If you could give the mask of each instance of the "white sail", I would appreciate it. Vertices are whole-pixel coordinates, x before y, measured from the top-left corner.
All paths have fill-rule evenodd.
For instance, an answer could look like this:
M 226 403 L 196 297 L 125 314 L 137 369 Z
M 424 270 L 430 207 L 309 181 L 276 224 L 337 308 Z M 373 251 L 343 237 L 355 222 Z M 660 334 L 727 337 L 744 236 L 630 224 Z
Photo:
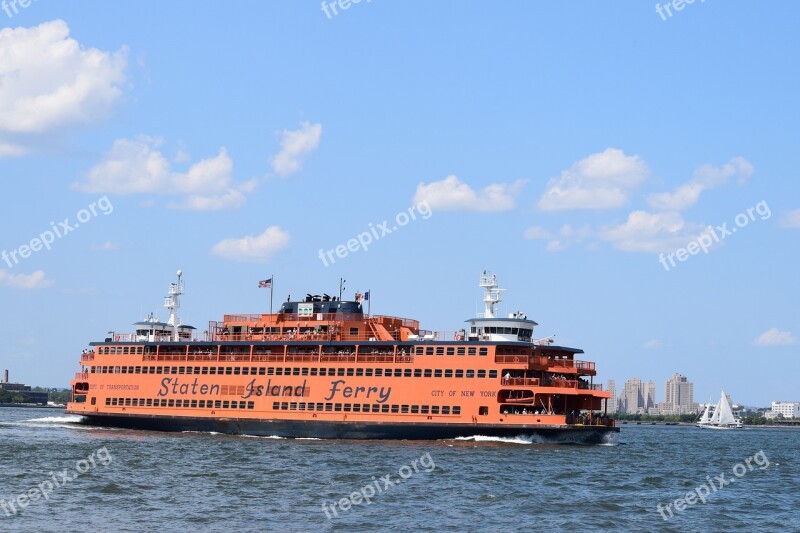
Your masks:
M 715 408 L 714 412 L 709 422 L 709 424 L 713 425 L 717 425 L 719 424 L 721 408 L 720 410 L 720 403 L 718 403 Z M 724 393 L 723 396 L 724 398 Z
M 717 423 L 721 425 L 727 425 L 736 423 L 731 407 L 723 390 L 717 410 L 714 416 L 718 418 Z
M 710 413 L 710 404 L 707 404 L 703 413 L 698 423 L 698 424 L 703 425 L 708 424 L 710 420 L 709 411 Z

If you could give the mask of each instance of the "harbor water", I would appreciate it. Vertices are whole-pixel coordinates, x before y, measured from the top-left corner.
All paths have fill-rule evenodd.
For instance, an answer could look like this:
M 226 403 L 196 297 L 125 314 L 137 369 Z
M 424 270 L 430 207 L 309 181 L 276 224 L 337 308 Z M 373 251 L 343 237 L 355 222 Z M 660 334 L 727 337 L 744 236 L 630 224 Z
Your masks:
M 624 425 L 614 442 L 595 446 L 564 446 L 519 439 L 474 438 L 437 441 L 332 441 L 219 435 L 206 433 L 163 433 L 82 427 L 77 418 L 52 409 L 1 408 L 0 413 L 0 531 L 63 531 L 77 527 L 86 531 L 452 531 L 557 531 L 561 530 L 648 531 L 800 531 L 800 429 L 747 428 L 729 431 L 705 430 L 690 426 Z

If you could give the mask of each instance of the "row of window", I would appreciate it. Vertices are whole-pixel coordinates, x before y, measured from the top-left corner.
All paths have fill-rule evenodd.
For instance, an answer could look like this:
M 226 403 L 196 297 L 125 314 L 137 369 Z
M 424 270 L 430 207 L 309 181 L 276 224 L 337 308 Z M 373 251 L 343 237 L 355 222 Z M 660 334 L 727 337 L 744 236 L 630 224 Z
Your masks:
M 198 408 L 231 409 L 254 409 L 254 401 L 204 400 L 173 399 L 131 398 L 105 398 L 105 406 L 159 407 Z
M 467 378 L 498 378 L 498 370 L 450 369 L 351 368 L 281 367 L 256 367 L 172 366 L 91 366 L 90 373 L 111 374 L 184 374 L 207 375 L 243 375 L 292 376 L 383 377 Z
M 461 406 L 445 406 L 381 404 L 364 404 L 313 402 L 276 402 L 272 406 L 273 410 L 368 413 L 379 413 L 437 415 L 461 415 Z M 130 398 L 105 398 L 105 406 L 190 408 L 237 409 L 254 409 L 254 401 L 218 400 Z
M 473 356 L 477 355 L 484 356 L 488 355 L 488 347 L 477 347 L 413 346 L 398 348 L 398 355 L 414 354 L 419 355 L 466 355 Z M 133 355 L 146 353 L 156 354 L 156 346 L 147 346 L 146 352 L 144 346 L 101 346 L 96 349 L 98 354 L 123 355 Z M 227 354 L 240 354 L 249 355 L 250 351 L 249 346 L 227 345 L 222 347 L 222 353 Z M 185 353 L 183 346 L 166 346 L 161 351 L 162 355 L 168 353 L 181 355 Z M 202 347 L 196 353 L 202 355 L 216 355 L 217 350 L 215 345 L 207 348 Z M 326 348 L 325 353 L 336 353 L 336 350 L 354 352 L 355 346 Z M 368 347 L 361 346 L 360 355 L 369 355 Z M 263 351 L 261 347 L 257 347 L 258 354 L 268 354 L 272 353 L 270 349 Z M 318 353 L 318 345 L 308 346 L 313 354 Z M 281 346 L 275 353 L 282 354 L 283 350 Z M 297 351 L 298 347 L 290 347 L 290 355 L 293 349 Z M 386 352 L 379 352 L 392 354 L 393 350 Z
M 273 410 L 306 411 L 331 412 L 376 413 L 387 413 L 404 414 L 461 415 L 461 406 L 455 406 L 401 405 L 393 404 L 364 404 L 307 402 L 273 402 Z

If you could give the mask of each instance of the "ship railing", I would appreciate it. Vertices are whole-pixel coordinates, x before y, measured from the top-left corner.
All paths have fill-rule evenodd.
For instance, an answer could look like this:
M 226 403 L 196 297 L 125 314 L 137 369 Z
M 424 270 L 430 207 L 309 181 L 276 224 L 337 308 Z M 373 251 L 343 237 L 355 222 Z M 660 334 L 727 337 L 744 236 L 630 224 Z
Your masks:
M 269 315 L 259 314 L 233 314 L 229 315 L 225 314 L 223 318 L 223 322 L 229 323 L 254 322 L 263 322 L 266 316 L 269 322 Z
M 81 358 L 79 359 L 83 362 L 84 361 L 93 361 L 95 358 L 95 353 L 93 352 L 86 352 L 81 354 Z
M 539 378 L 502 378 L 502 385 L 511 386 L 539 386 L 540 382 Z
M 566 418 L 566 423 L 572 425 L 594 426 L 607 427 L 615 427 L 615 420 L 610 418 L 606 415 L 594 413 L 591 415 L 588 413 L 582 413 L 577 415 L 572 415 L 568 414 Z
M 566 370 L 574 370 L 580 372 L 595 372 L 595 363 L 586 361 L 563 359 L 553 359 L 543 358 L 547 360 L 547 366 Z M 537 358 L 542 356 L 533 356 Z M 542 365 L 542 362 L 538 363 Z
M 529 358 L 523 355 L 495 355 L 495 363 L 512 364 L 519 363 L 524 364 L 528 363 Z
M 79 373 L 75 373 L 75 375 L 74 379 L 77 380 L 85 380 L 89 379 L 89 373 L 81 372 L 77 372 Z
M 591 390 L 603 391 L 603 385 L 601 384 L 594 384 L 591 386 Z
M 579 384 L 579 380 L 569 380 L 558 378 L 552 378 L 550 379 L 546 379 L 542 382 L 542 386 L 548 387 L 567 388 L 578 388 Z
M 375 353 L 363 353 L 350 350 L 341 350 L 321 353 L 317 350 L 298 352 L 291 352 L 285 353 L 282 349 L 273 353 L 234 353 L 220 353 L 193 355 L 184 353 L 150 353 L 142 355 L 142 361 L 175 361 L 198 362 L 338 362 L 365 363 L 369 362 L 400 363 L 411 363 L 415 360 L 413 354 L 400 351 L 396 353 L 390 351 Z

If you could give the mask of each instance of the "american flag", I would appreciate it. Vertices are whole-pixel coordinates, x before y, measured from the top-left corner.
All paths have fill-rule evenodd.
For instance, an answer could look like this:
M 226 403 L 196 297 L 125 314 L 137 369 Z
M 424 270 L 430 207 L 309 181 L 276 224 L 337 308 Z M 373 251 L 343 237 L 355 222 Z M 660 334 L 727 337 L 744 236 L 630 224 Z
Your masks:
M 259 281 L 258 286 L 260 288 L 272 288 L 272 286 L 273 278 L 271 277 L 270 279 L 264 280 Z

